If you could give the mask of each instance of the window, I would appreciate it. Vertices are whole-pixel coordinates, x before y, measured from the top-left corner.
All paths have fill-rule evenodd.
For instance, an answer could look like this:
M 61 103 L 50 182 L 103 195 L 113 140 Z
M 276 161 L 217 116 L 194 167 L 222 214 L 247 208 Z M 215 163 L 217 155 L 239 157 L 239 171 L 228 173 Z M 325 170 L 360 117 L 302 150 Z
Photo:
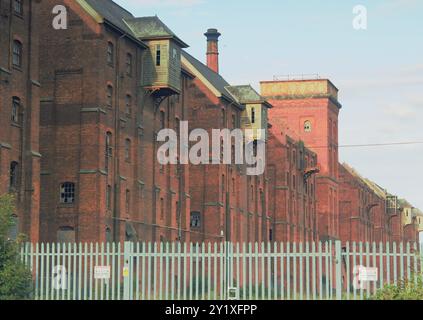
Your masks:
M 131 141 L 130 139 L 126 139 L 125 142 L 125 160 L 128 162 L 130 162 L 131 158 Z
M 15 190 L 18 188 L 18 179 L 19 163 L 14 161 L 10 163 L 10 179 L 9 184 L 10 190 L 14 191 Z
M 105 138 L 105 166 L 106 172 L 108 171 L 109 167 L 109 158 L 113 157 L 112 156 L 112 149 L 111 145 L 112 139 L 112 134 L 111 132 L 107 132 Z
M 256 118 L 255 108 L 252 108 L 251 111 L 251 120 L 252 124 L 255 124 Z
M 156 48 L 156 66 L 160 66 L 161 64 L 161 49 L 160 45 L 157 45 Z
M 61 227 L 57 232 L 57 241 L 60 243 L 74 243 L 75 241 L 75 232 L 74 228 L 70 227 Z
M 164 200 L 162 197 L 160 200 L 160 217 L 163 221 L 164 217 Z
M 107 53 L 107 63 L 112 66 L 113 66 L 114 62 L 114 46 L 112 42 L 108 42 Z
M 23 0 L 14 0 L 14 13 L 18 15 L 23 15 Z
M 106 204 L 107 210 L 111 210 L 111 201 L 112 191 L 112 187 L 109 185 L 107 185 L 106 192 Z
M 75 184 L 70 182 L 64 182 L 66 183 L 62 183 L 60 189 L 60 202 L 63 204 L 71 204 L 75 202 Z
M 308 120 L 304 122 L 304 131 L 307 132 L 311 132 L 312 130 L 312 125 L 310 121 Z
M 165 113 L 166 112 L 162 111 L 160 113 L 160 128 L 163 129 L 165 128 Z
M 125 102 L 125 112 L 127 117 L 130 117 L 132 113 L 132 96 L 130 95 L 126 95 Z
M 127 53 L 126 58 L 126 73 L 128 76 L 132 76 L 132 55 L 129 53 Z
M 195 212 L 191 212 L 190 219 L 190 227 L 193 228 L 200 228 L 201 226 L 201 217 L 200 212 L 194 211 Z
M 111 229 L 108 227 L 107 227 L 105 232 L 106 234 L 106 243 L 111 243 L 113 240 Z
M 110 85 L 108 85 L 107 88 L 107 106 L 110 108 L 114 107 L 113 106 L 113 87 Z
M 19 123 L 19 113 L 21 102 L 19 98 L 17 97 L 13 97 L 12 102 L 12 109 L 11 118 L 12 122 L 17 123 Z
M 18 68 L 22 67 L 22 44 L 18 40 L 14 40 L 16 41 L 13 41 L 13 55 L 12 60 L 13 66 L 18 67 Z
M 126 207 L 126 213 L 129 213 L 130 211 L 130 200 L 131 202 L 130 197 L 131 199 L 130 194 L 131 196 L 130 191 L 130 190 L 127 189 L 126 192 L 125 202 L 126 204 L 125 209 Z
M 16 240 L 18 236 L 19 232 L 19 219 L 17 215 L 12 215 L 11 222 L 12 222 L 9 228 L 9 238 L 12 240 Z

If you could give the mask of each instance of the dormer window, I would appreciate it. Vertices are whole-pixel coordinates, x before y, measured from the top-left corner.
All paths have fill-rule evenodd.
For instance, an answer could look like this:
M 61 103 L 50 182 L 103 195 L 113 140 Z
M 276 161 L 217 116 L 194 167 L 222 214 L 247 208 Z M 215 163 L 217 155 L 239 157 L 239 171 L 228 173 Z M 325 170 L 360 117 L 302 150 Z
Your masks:
M 251 111 L 251 123 L 254 124 L 255 124 L 256 119 L 256 115 L 255 108 L 252 108 Z
M 161 66 L 161 47 L 162 46 L 158 45 L 156 47 L 156 66 Z
M 304 131 L 307 132 L 311 132 L 312 130 L 312 125 L 310 121 L 308 120 L 304 122 Z

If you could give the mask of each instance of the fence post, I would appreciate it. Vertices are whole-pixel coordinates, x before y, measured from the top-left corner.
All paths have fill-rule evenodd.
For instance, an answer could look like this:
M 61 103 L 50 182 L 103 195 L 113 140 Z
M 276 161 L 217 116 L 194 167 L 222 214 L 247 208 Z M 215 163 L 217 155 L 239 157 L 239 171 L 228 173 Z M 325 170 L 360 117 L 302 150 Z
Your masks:
M 338 240 L 336 241 L 335 242 L 335 260 L 336 286 L 336 300 L 342 300 L 342 242 Z
M 123 299 L 125 300 L 129 300 L 130 298 L 130 284 L 132 280 L 132 270 L 130 270 L 130 261 L 132 253 L 132 243 L 130 242 L 125 242 L 124 245 L 124 257 L 123 278 Z

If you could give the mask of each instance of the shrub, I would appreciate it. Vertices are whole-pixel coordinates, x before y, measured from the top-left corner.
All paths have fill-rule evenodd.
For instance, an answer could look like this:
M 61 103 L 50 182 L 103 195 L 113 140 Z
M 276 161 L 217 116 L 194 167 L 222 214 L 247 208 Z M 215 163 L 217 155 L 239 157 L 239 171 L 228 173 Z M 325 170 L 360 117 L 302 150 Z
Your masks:
M 423 300 L 423 276 L 419 275 L 415 281 L 413 276 L 410 280 L 406 279 L 402 280 L 396 285 L 388 285 L 376 292 L 376 294 L 370 300 Z
M 13 240 L 9 239 L 9 231 L 13 224 L 12 215 L 15 209 L 14 206 L 14 198 L 10 195 L 0 196 L 0 300 L 19 300 L 31 298 L 32 290 L 32 276 L 29 268 L 22 263 L 20 259 L 19 250 L 20 245 L 23 238 L 18 236 L 18 240 Z

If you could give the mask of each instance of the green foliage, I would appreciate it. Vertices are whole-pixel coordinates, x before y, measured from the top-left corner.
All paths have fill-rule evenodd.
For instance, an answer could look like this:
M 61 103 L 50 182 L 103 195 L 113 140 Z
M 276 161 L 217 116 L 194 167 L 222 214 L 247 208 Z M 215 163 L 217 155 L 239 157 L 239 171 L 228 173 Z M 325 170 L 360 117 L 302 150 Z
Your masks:
M 417 277 L 412 276 L 410 280 L 405 279 L 400 281 L 397 285 L 388 285 L 378 291 L 370 300 L 423 300 L 423 276 L 415 276 Z
M 14 197 L 10 195 L 0 196 L 0 300 L 9 300 L 28 299 L 31 297 L 32 289 L 32 276 L 30 270 L 21 262 L 19 252 L 20 240 L 15 241 L 9 240 L 9 231 L 13 224 L 12 215 L 15 209 L 14 206 Z

